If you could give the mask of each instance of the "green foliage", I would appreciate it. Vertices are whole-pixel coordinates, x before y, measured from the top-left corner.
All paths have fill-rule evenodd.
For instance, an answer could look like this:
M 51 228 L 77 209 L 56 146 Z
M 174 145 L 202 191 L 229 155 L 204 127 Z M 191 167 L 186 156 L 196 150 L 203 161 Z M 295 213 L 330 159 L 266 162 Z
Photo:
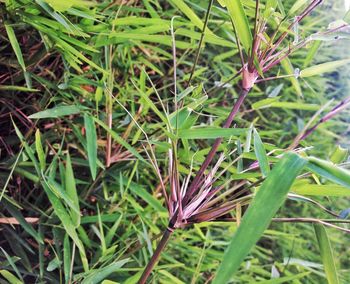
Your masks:
M 169 191 L 169 150 L 176 145 L 175 158 L 181 184 L 195 175 L 214 143 L 213 139 L 222 138 L 219 152 L 206 173 L 208 178 L 218 160 L 216 175 L 212 176 L 213 188 L 222 186 L 222 195 L 217 195 L 220 202 L 231 202 L 229 212 L 214 222 L 204 222 L 176 230 L 152 276 L 151 283 L 205 283 L 214 277 L 232 277 L 233 283 L 322 283 L 337 276 L 340 283 L 349 283 L 348 236 L 334 227 L 348 228 L 333 216 L 348 208 L 349 189 L 348 140 L 349 110 L 322 124 L 296 148 L 300 157 L 281 158 L 292 142 L 304 128 L 329 111 L 350 92 L 347 85 L 348 63 L 346 42 L 315 34 L 320 31 L 327 31 L 328 24 L 345 16 L 341 1 L 328 1 L 297 26 L 301 38 L 312 35 L 318 40 L 309 43 L 267 73 L 264 77 L 283 76 L 279 79 L 257 83 L 244 103 L 231 128 L 221 128 L 237 98 L 241 76 L 232 78 L 241 67 L 232 21 L 245 52 L 249 52 L 253 40 L 255 1 L 214 1 L 193 77 L 188 85 L 204 23 L 208 2 L 183 0 L 103 1 L 7 0 L 0 3 L 0 11 L 2 22 L 0 56 L 0 110 L 1 120 L 0 147 L 1 221 L 0 283 L 136 283 L 156 247 L 158 238 L 168 223 L 168 212 L 162 186 Z M 261 14 L 268 21 L 267 41 L 277 27 L 279 36 L 291 22 L 280 22 L 287 15 L 288 20 L 297 15 L 310 1 L 261 1 Z M 286 160 L 307 161 L 307 166 L 292 186 L 285 205 L 280 207 L 299 168 L 284 164 Z M 176 57 L 177 97 L 174 96 L 173 55 L 170 23 L 174 15 Z M 325 232 L 323 227 L 316 227 L 317 240 L 310 223 L 298 219 L 309 218 L 334 225 Z M 217 274 L 219 263 L 224 259 L 222 266 L 233 265 L 232 270 Z M 293 47 L 294 33 L 286 38 L 286 47 Z M 271 218 L 279 207 L 276 217 L 287 218 L 287 222 Z M 229 252 L 224 258 L 224 252 L 229 244 Z M 235 253 L 237 247 L 242 249 L 239 255 Z

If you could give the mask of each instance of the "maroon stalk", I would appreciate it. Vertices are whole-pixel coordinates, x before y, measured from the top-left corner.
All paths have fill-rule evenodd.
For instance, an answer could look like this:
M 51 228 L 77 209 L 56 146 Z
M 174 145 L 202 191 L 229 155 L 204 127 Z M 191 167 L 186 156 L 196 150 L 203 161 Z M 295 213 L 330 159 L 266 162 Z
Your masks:
M 213 159 L 223 139 L 224 138 L 217 138 L 214 143 L 211 149 L 202 165 L 188 189 L 188 191 L 185 196 L 183 201 L 183 205 L 186 205 L 190 198 L 193 194 L 197 187 L 198 183 L 200 180 L 206 169 L 209 165 Z M 235 117 L 244 101 L 250 90 L 248 89 L 243 89 L 238 99 L 232 109 L 226 121 L 223 126 L 223 128 L 229 128 L 231 125 Z
M 160 257 L 161 253 L 167 244 L 172 234 L 174 229 L 169 227 L 165 230 L 165 231 L 162 238 L 157 247 L 151 259 L 148 263 L 144 270 L 142 275 L 138 282 L 138 284 L 145 284 L 154 267 L 158 261 Z

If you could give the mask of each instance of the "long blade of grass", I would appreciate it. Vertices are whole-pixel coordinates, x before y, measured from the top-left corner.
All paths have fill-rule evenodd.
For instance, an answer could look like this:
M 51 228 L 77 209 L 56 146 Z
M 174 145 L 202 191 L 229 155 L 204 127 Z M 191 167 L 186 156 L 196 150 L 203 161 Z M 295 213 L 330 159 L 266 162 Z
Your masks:
M 84 124 L 86 132 L 87 150 L 88 158 L 90 169 L 91 175 L 94 181 L 96 179 L 97 169 L 97 137 L 95 123 L 92 117 L 93 116 L 87 115 L 89 114 L 84 114 Z
M 225 3 L 230 17 L 232 21 L 237 32 L 238 37 L 242 44 L 247 54 L 251 50 L 252 46 L 252 40 L 253 42 L 251 31 L 249 26 L 249 22 L 246 15 L 242 2 L 243 1 L 237 0 L 225 0 Z
M 78 210 L 79 212 L 80 208 L 79 203 L 79 198 L 77 192 L 75 180 L 71 161 L 69 153 L 67 153 L 66 165 L 65 178 L 65 189 L 68 195 L 72 202 Z M 80 214 L 74 210 L 71 210 L 70 213 L 72 220 L 75 225 L 76 229 L 80 224 Z
M 220 137 L 224 138 L 228 138 L 232 136 L 238 136 L 242 134 L 246 133 L 247 129 L 237 128 L 220 128 L 207 127 L 203 128 L 180 129 L 178 132 L 178 138 L 185 139 L 215 139 Z
M 80 110 L 77 106 L 73 105 L 69 105 L 71 106 L 60 106 L 42 111 L 35 113 L 29 116 L 28 118 L 33 119 L 53 118 L 57 118 L 60 117 L 74 114 L 78 114 L 80 111 Z
M 266 177 L 270 171 L 270 168 L 266 152 L 264 145 L 258 133 L 254 127 L 254 135 L 253 133 L 254 139 L 254 150 L 263 176 Z
M 324 73 L 328 73 L 333 71 L 343 66 L 348 64 L 350 61 L 350 59 L 342 59 L 344 60 L 340 60 L 329 62 L 324 63 L 312 66 L 302 70 L 300 73 L 300 77 L 304 78 L 309 77 L 316 76 L 320 75 Z
M 292 153 L 286 153 L 283 157 L 275 166 L 261 186 L 247 211 L 243 217 L 242 222 L 233 237 L 229 246 L 226 251 L 222 262 L 218 270 L 214 279 L 213 284 L 223 284 L 228 282 L 233 274 L 237 271 L 244 259 L 262 235 L 273 217 L 286 198 L 288 192 L 292 184 L 307 162 L 297 155 Z
M 308 160 L 307 168 L 311 171 L 322 176 L 327 179 L 336 183 L 344 186 L 348 188 L 350 188 L 350 171 L 341 168 L 330 162 L 322 160 L 317 158 L 311 157 L 309 157 Z
M 329 284 L 336 284 L 340 283 L 338 277 L 334 259 L 333 252 L 330 241 L 328 237 L 327 232 L 324 226 L 320 224 L 314 224 L 314 228 L 319 247 L 322 260 L 326 274 L 327 279 Z
M 25 80 L 28 88 L 31 89 L 32 89 L 31 82 L 29 75 L 29 73 L 27 73 L 26 66 L 24 61 L 22 52 L 14 31 L 12 27 L 12 26 L 5 24 L 5 28 L 11 45 L 14 51 L 17 58 L 17 60 L 22 69 L 24 73 Z

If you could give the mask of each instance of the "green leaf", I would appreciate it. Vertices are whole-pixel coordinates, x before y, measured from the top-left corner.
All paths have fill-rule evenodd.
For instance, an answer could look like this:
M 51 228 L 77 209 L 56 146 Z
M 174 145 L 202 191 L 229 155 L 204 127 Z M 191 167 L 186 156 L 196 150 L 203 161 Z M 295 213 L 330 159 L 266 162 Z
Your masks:
M 69 115 L 76 114 L 80 113 L 80 109 L 76 106 L 74 105 L 70 105 L 72 106 L 60 106 L 42 111 L 36 113 L 29 116 L 30 119 L 34 119 L 51 118 L 56 118 Z
M 6 270 L 0 270 L 0 274 L 11 284 L 21 284 L 25 283 L 20 280 L 15 276 L 13 274 Z
M 67 234 L 66 233 L 64 237 L 63 248 L 63 261 L 64 271 L 65 283 L 70 283 L 70 270 L 72 258 L 71 249 L 69 239 L 69 235 Z
M 295 280 L 303 278 L 311 273 L 312 272 L 305 272 L 303 273 L 302 273 L 294 275 L 282 277 L 277 278 L 264 281 L 255 282 L 255 284 L 278 284 L 287 283 L 291 283 L 295 282 L 292 280 Z M 299 283 L 301 282 L 297 282 L 295 283 Z
M 336 284 L 340 283 L 338 277 L 336 268 L 332 249 L 330 241 L 328 237 L 327 232 L 325 228 L 322 224 L 314 224 L 314 228 L 319 247 L 322 260 L 327 279 L 329 284 Z
M 348 158 L 349 154 L 349 150 L 340 146 L 337 146 L 331 155 L 330 160 L 335 164 L 339 164 L 346 160 Z
M 286 74 L 291 75 L 292 75 L 296 72 L 295 71 L 291 62 L 289 58 L 288 57 L 280 62 L 282 67 L 286 72 Z M 292 76 L 288 78 L 292 84 L 298 96 L 301 97 L 303 96 L 301 87 L 299 82 L 298 79 L 293 76 Z
M 240 265 L 267 228 L 271 220 L 286 198 L 289 190 L 292 184 L 306 163 L 306 161 L 294 153 L 286 153 L 280 161 L 275 166 L 261 186 L 256 194 L 243 218 L 241 223 L 234 235 L 229 246 L 226 250 L 223 260 L 218 270 L 214 279 L 213 284 L 223 284 L 228 283 L 231 277 L 238 269 Z
M 237 34 L 238 37 L 247 54 L 249 53 L 252 47 L 252 41 L 253 41 L 251 32 L 248 20 L 241 1 L 239 0 L 225 0 L 226 6 L 230 17 L 236 30 Z
M 116 272 L 127 263 L 131 260 L 128 259 L 123 259 L 125 260 L 118 261 L 107 266 L 102 268 L 91 270 L 89 274 L 81 283 L 82 284 L 98 284 L 100 283 L 107 277 L 111 274 Z
M 79 198 L 77 192 L 75 181 L 73 170 L 69 153 L 67 153 L 66 165 L 65 178 L 65 189 L 69 198 L 76 208 L 80 211 L 79 200 Z M 74 223 L 76 228 L 79 227 L 80 223 L 80 213 L 75 211 L 76 210 L 70 210 L 70 214 L 72 218 L 73 223 Z
M 88 158 L 91 174 L 94 181 L 96 179 L 97 169 L 97 137 L 95 123 L 93 119 L 90 115 L 86 114 L 84 114 L 84 124 L 86 133 L 87 149 Z
M 5 24 L 5 28 L 11 45 L 14 51 L 17 58 L 17 60 L 23 71 L 27 87 L 30 89 L 32 88 L 31 84 L 31 80 L 29 74 L 30 73 L 27 73 L 25 64 L 21 50 L 13 29 L 12 26 Z
M 202 21 L 193 11 L 183 0 L 169 0 L 170 3 L 179 9 L 182 13 L 186 15 L 189 20 L 198 28 L 201 30 L 203 29 L 204 24 Z M 209 29 L 207 33 L 212 34 L 212 33 Z
M 254 127 L 254 135 L 253 133 L 254 139 L 254 148 L 255 154 L 258 160 L 261 171 L 263 176 L 266 177 L 270 171 L 270 167 L 269 164 L 268 159 L 264 145 L 258 133 Z
M 309 157 L 308 160 L 307 168 L 311 171 L 327 179 L 336 183 L 344 186 L 348 188 L 350 188 L 350 171 L 343 169 L 330 162 L 322 160 L 317 158 L 311 157 Z
M 53 9 L 59 12 L 63 12 L 67 10 L 73 6 L 73 1 L 69 0 L 71 1 L 52 0 L 45 0 Z
M 41 139 L 41 135 L 39 130 L 38 128 L 35 134 L 35 143 L 37 155 L 38 157 L 41 170 L 44 171 L 46 167 L 46 158 L 42 145 Z
M 128 185 L 129 184 L 130 191 L 135 194 L 147 203 L 154 209 L 158 212 L 164 213 L 167 212 L 167 211 L 157 199 L 149 193 L 140 185 L 138 183 L 132 182 L 129 183 L 128 179 L 124 177 L 115 178 L 124 185 Z
M 288 13 L 289 16 L 293 15 L 303 6 L 309 1 L 307 0 L 297 0 L 289 10 Z
M 13 29 L 12 26 L 5 24 L 5 28 L 10 42 L 13 49 L 17 58 L 18 62 L 21 67 L 23 71 L 26 71 L 26 68 L 21 50 Z
M 109 133 L 114 140 L 121 145 L 127 149 L 131 153 L 140 160 L 147 164 L 149 163 L 139 154 L 135 148 L 134 148 L 129 144 L 121 137 L 114 131 L 108 127 L 105 123 L 97 118 L 93 117 L 94 121 L 98 124 Z
M 72 239 L 78 248 L 80 253 L 81 258 L 84 270 L 87 271 L 89 270 L 88 262 L 87 259 L 85 249 L 83 244 L 79 238 L 77 233 L 75 229 L 75 226 L 70 216 L 67 212 L 64 205 L 61 202 L 58 197 L 54 194 L 46 183 L 42 183 L 43 187 L 46 193 L 53 208 L 55 213 L 62 223 L 63 226 L 66 232 Z
M 202 128 L 180 129 L 178 132 L 178 138 L 185 139 L 215 139 L 220 137 L 223 138 L 228 138 L 232 136 L 238 136 L 246 132 L 247 130 L 248 129 L 238 128 L 228 128 L 200 127 Z
M 44 242 L 40 235 L 38 233 L 32 226 L 32 225 L 28 223 L 19 210 L 13 205 L 5 199 L 3 201 L 2 199 L 2 204 L 11 215 L 12 216 L 17 220 L 23 229 L 39 243 L 44 244 Z
M 306 184 L 304 185 L 296 185 L 296 186 L 292 188 L 292 192 L 296 193 L 297 194 L 308 196 L 350 196 L 350 192 L 349 188 L 337 185 L 331 185 L 333 184 L 327 185 Z
M 332 72 L 340 67 L 341 67 L 350 63 L 350 59 L 342 59 L 344 60 L 340 60 L 329 62 L 324 63 L 312 66 L 308 68 L 304 69 L 300 72 L 300 77 L 304 78 L 309 77 L 320 75 L 324 73 L 327 73 Z

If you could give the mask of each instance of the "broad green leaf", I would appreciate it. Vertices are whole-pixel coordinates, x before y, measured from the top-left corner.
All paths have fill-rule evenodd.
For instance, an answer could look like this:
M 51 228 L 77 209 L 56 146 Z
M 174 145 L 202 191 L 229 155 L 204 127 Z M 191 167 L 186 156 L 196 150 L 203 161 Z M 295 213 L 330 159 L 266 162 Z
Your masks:
M 308 160 L 307 168 L 311 171 L 327 179 L 336 183 L 344 186 L 348 188 L 350 188 L 350 171 L 347 170 L 339 167 L 332 163 L 327 161 L 312 157 L 309 157 Z
M 68 234 L 65 234 L 64 238 L 63 247 L 63 261 L 64 273 L 65 283 L 70 283 L 70 270 L 72 258 L 70 243 Z
M 25 283 L 20 280 L 14 275 L 8 271 L 6 270 L 0 270 L 0 274 L 11 284 L 23 284 Z
M 350 189 L 342 186 L 336 185 L 331 185 L 333 184 L 327 185 L 305 184 L 303 185 L 299 185 L 293 186 L 291 191 L 297 194 L 308 196 L 350 196 Z
M 169 2 L 177 8 L 184 14 L 185 14 L 188 19 L 198 28 L 201 30 L 203 29 L 204 24 L 202 21 L 193 11 L 183 0 L 169 0 Z M 207 32 L 210 34 L 212 34 L 212 33 L 208 28 Z
M 276 9 L 278 4 L 278 0 L 268 0 L 265 5 L 265 7 L 264 16 L 266 20 L 274 13 Z
M 69 153 L 67 153 L 66 165 L 65 178 L 65 189 L 71 201 L 78 210 L 80 212 L 79 199 L 77 192 L 75 180 L 71 161 Z M 74 223 L 76 228 L 79 227 L 80 223 L 80 213 L 79 213 L 74 210 L 70 210 L 70 214 L 73 222 Z
M 252 41 L 253 41 L 251 32 L 248 20 L 241 0 L 225 0 L 226 6 L 230 17 L 233 23 L 237 33 L 237 35 L 244 48 L 246 53 L 248 54 L 251 50 L 252 46 Z
M 11 25 L 9 25 L 5 24 L 5 28 L 11 45 L 14 51 L 17 58 L 17 60 L 23 71 L 27 87 L 30 89 L 32 89 L 30 76 L 26 69 L 25 63 L 23 57 L 22 52 L 20 48 L 19 44 L 15 35 L 15 33 Z
M 54 10 L 59 12 L 63 12 L 67 10 L 73 6 L 73 2 L 72 0 L 68 1 L 54 0 L 45 0 Z
M 302 7 L 307 3 L 308 3 L 309 0 L 297 0 L 289 10 L 288 13 L 289 16 L 293 15 Z
M 41 170 L 44 171 L 46 167 L 46 158 L 42 145 L 41 139 L 41 135 L 39 130 L 38 128 L 35 134 L 35 142 L 36 150 L 40 165 Z
M 236 128 L 228 128 L 200 127 L 202 128 L 180 129 L 178 132 L 178 138 L 185 139 L 215 139 L 220 137 L 223 138 L 228 138 L 232 136 L 238 136 L 246 132 L 247 130 L 248 129 Z
M 60 106 L 42 111 L 36 113 L 29 116 L 30 119 L 35 119 L 52 118 L 56 118 L 69 115 L 76 114 L 80 113 L 80 109 L 77 106 L 73 105 L 68 105 L 66 106 Z
M 253 133 L 254 139 L 254 148 L 255 154 L 259 163 L 260 168 L 263 176 L 266 177 L 270 171 L 270 167 L 269 164 L 268 159 L 264 145 L 258 133 L 254 127 Z
M 329 62 L 324 63 L 312 66 L 308 68 L 304 69 L 300 72 L 300 77 L 304 78 L 309 77 L 320 75 L 324 73 L 327 73 L 332 72 L 337 69 L 341 67 L 350 63 L 350 59 L 342 59 L 344 60 L 340 60 Z
M 127 259 L 124 259 L 113 263 L 102 268 L 96 269 L 91 270 L 88 275 L 88 276 L 84 278 L 81 282 L 81 284 L 98 284 L 100 283 L 107 277 L 111 274 L 116 272 L 127 263 L 131 260 Z
M 89 269 L 88 263 L 84 246 L 79 237 L 76 231 L 75 226 L 72 220 L 65 207 L 56 195 L 54 194 L 46 183 L 42 183 L 43 187 L 46 193 L 53 208 L 55 213 L 62 223 L 63 226 L 68 235 L 70 236 L 78 248 L 80 253 L 81 258 L 84 270 L 84 271 L 88 271 Z
M 289 190 L 297 176 L 301 171 L 307 162 L 294 153 L 286 153 L 283 157 L 274 167 L 262 184 L 251 203 L 247 211 L 244 215 L 240 225 L 234 234 L 230 244 L 226 250 L 221 264 L 214 279 L 213 284 L 223 284 L 228 283 L 232 275 L 234 275 L 252 248 L 260 238 L 269 225 L 271 220 L 285 200 Z
M 5 24 L 5 28 L 10 42 L 13 49 L 17 58 L 18 62 L 21 67 L 23 71 L 26 71 L 26 68 L 21 50 L 13 29 L 12 26 Z
M 97 137 L 95 123 L 92 117 L 93 116 L 87 115 L 89 114 L 84 114 L 84 124 L 86 133 L 87 151 L 88 158 L 90 169 L 91 175 L 94 181 L 96 179 L 97 171 Z
M 338 284 L 340 283 L 338 277 L 334 259 L 333 252 L 330 241 L 328 237 L 327 232 L 325 228 L 322 224 L 314 224 L 315 233 L 316 235 L 320 251 L 320 253 L 327 279 L 329 284 Z

